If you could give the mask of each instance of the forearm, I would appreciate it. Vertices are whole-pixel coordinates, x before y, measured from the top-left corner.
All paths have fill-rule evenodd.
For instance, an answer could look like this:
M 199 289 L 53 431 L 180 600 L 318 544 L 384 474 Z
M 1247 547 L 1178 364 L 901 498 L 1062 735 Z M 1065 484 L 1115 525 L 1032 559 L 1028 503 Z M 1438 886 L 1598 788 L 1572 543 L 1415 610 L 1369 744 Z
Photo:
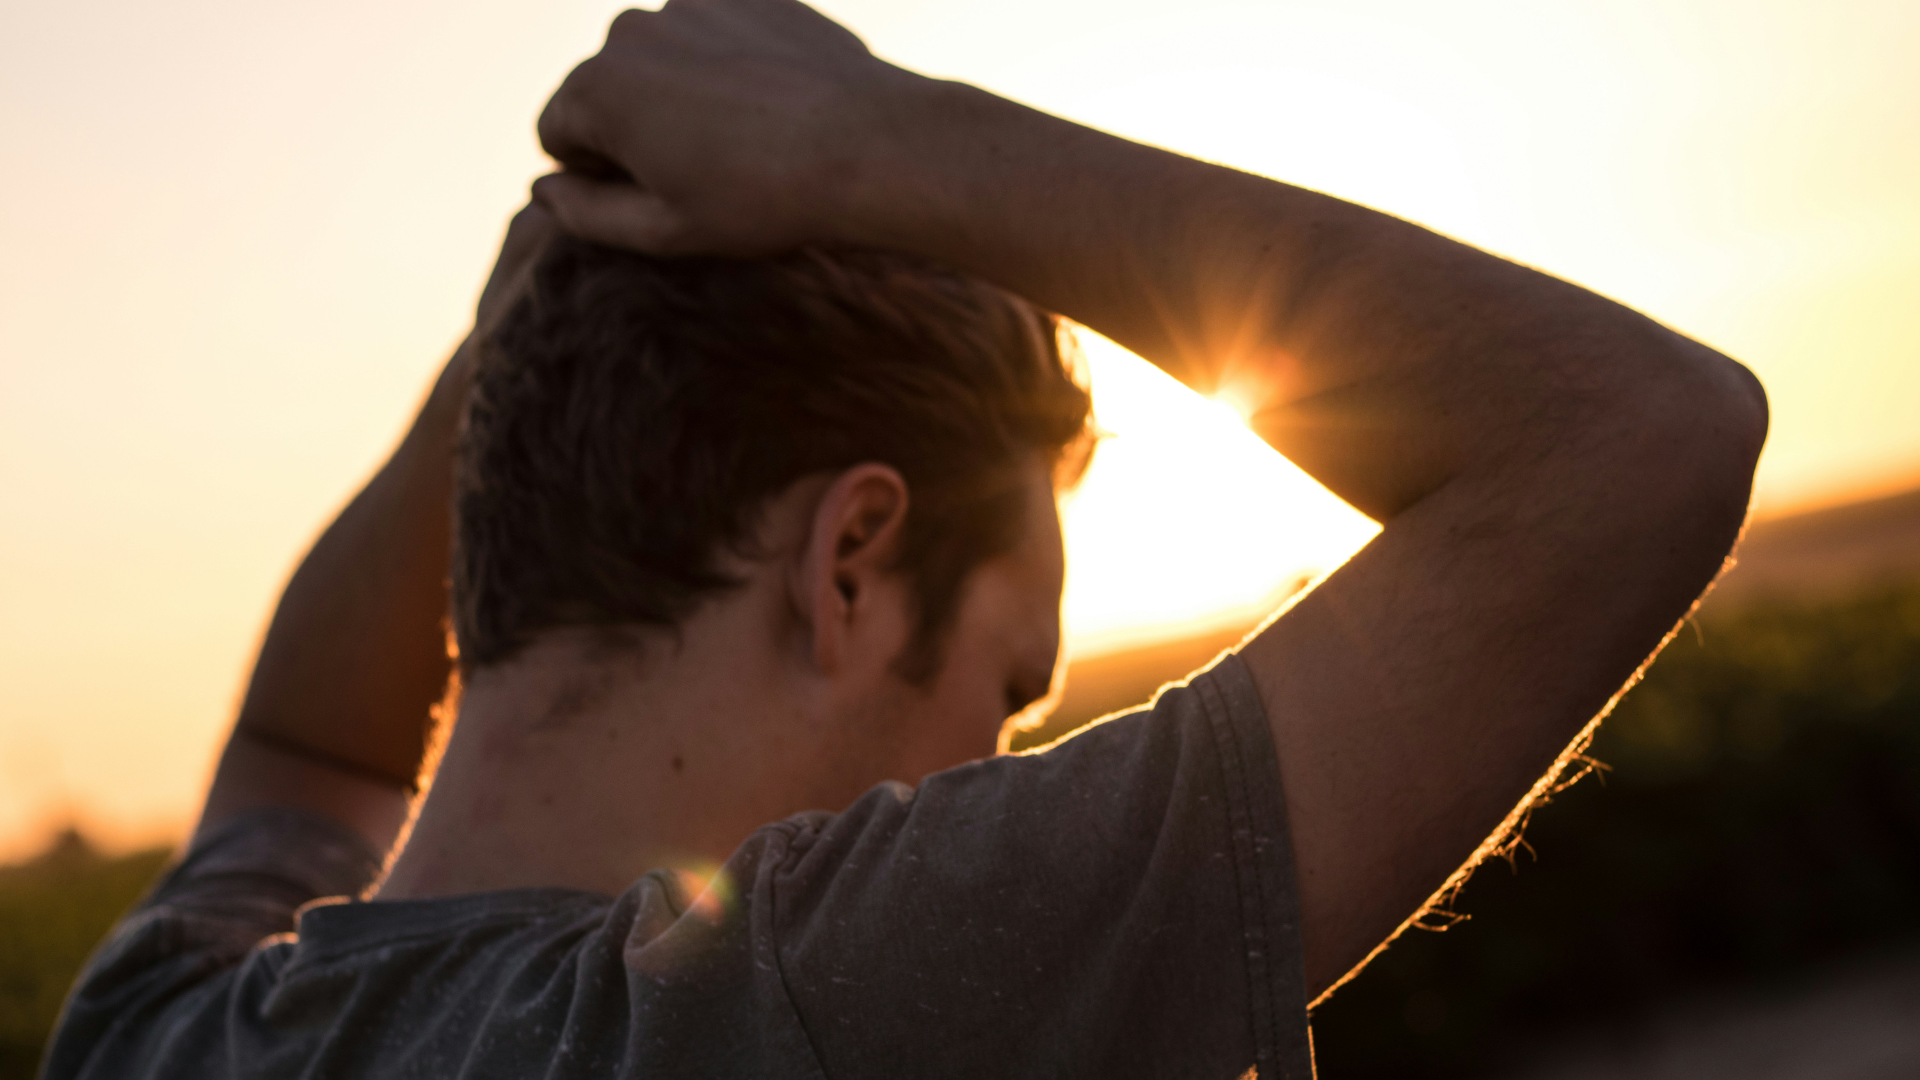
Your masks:
M 1377 519 L 1387 519 L 1462 473 L 1537 452 L 1581 423 L 1608 424 L 1607 409 L 1658 398 L 1673 384 L 1742 381 L 1735 365 L 1618 304 L 1389 216 L 1331 197 L 1127 142 L 962 86 L 901 74 L 899 91 L 881 98 L 865 143 L 880 151 L 859 164 L 832 226 L 859 242 L 916 250 L 976 272 L 1113 337 L 1202 392 L 1220 392 L 1254 417 L 1256 431 L 1337 493 Z

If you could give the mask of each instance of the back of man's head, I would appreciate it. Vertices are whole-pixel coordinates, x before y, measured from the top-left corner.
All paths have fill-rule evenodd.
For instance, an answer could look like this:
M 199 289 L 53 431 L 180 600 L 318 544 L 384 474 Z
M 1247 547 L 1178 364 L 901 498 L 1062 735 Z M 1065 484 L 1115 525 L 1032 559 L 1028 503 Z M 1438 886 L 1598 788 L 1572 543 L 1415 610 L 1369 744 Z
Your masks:
M 898 567 L 911 583 L 918 610 L 913 643 L 899 661 L 902 674 L 921 682 L 937 669 L 940 640 L 971 568 L 1011 548 L 1022 532 L 1022 487 L 1035 455 L 1085 454 L 1090 400 L 1065 367 L 1055 318 L 984 282 L 889 253 L 807 251 L 774 260 L 654 259 L 561 238 L 544 254 L 529 289 L 481 352 L 460 456 L 453 569 L 453 623 L 463 671 L 505 661 L 543 630 L 563 626 L 676 625 L 707 596 L 732 584 L 715 560 L 724 549 L 749 554 L 758 511 L 801 477 L 872 461 L 892 465 L 909 486 L 909 508 Z

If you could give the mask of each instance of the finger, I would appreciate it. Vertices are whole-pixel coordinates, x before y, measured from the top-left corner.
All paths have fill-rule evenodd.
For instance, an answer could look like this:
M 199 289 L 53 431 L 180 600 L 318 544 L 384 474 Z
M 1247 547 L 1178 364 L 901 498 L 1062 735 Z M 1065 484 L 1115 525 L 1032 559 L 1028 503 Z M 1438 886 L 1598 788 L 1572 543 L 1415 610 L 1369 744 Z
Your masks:
M 658 17 L 656 12 L 630 8 L 619 13 L 611 22 L 602 51 L 574 66 L 548 101 L 537 122 L 536 130 L 543 149 L 566 169 L 595 176 L 614 177 L 626 175 L 600 143 L 601 132 L 593 120 L 592 102 L 596 99 L 594 83 L 604 83 L 610 68 L 617 70 L 620 62 L 609 59 L 610 54 L 630 49 L 634 39 L 644 37 L 648 23 Z M 603 86 L 599 97 L 607 96 Z
M 667 0 L 660 8 L 654 11 L 638 8 L 628 8 L 621 11 L 610 21 L 607 38 L 608 42 L 619 35 L 636 32 L 650 20 L 673 4 L 674 0 Z
M 626 175 L 598 146 L 598 131 L 593 123 L 591 110 L 585 104 L 592 99 L 585 85 L 590 79 L 589 67 L 594 61 L 590 58 L 574 68 L 546 104 L 536 122 L 536 132 L 543 150 L 565 169 L 589 175 L 612 178 Z
M 563 172 L 541 177 L 534 182 L 533 198 L 553 215 L 562 230 L 581 239 L 647 254 L 676 254 L 684 251 L 688 230 L 684 218 L 667 201 L 628 182 L 606 180 Z

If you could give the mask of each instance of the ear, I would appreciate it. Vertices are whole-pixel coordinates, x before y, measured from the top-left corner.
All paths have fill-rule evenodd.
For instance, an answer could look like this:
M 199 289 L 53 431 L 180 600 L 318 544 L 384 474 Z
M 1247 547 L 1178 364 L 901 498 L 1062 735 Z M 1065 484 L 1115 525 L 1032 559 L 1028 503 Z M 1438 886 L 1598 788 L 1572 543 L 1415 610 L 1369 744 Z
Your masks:
M 857 641 L 862 654 L 873 648 L 890 658 L 905 642 L 859 641 L 876 634 L 887 635 L 895 624 L 905 624 L 884 608 L 899 594 L 897 582 L 890 582 L 903 540 L 909 500 L 907 484 L 897 470 L 887 465 L 867 462 L 844 471 L 827 487 L 814 508 L 806 545 L 792 580 L 793 601 L 811 629 L 815 664 L 824 672 L 833 672 L 849 661 Z

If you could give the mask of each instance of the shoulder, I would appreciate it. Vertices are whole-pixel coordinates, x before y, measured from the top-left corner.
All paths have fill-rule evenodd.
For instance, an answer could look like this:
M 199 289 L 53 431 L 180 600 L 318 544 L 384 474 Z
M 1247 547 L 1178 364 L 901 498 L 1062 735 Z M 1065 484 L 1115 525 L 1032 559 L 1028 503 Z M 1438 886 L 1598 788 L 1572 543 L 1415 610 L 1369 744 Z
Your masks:
M 288 951 L 299 908 L 318 897 L 358 893 L 378 871 L 379 859 L 353 831 L 316 814 L 274 807 L 240 815 L 198 838 L 137 906 L 117 924 L 83 970 L 71 991 L 49 1049 L 44 1075 L 50 1078 L 84 1075 L 140 1075 L 131 1064 L 151 1057 L 157 1048 L 177 1042 L 203 997 L 209 1000 L 257 953 L 265 963 Z

